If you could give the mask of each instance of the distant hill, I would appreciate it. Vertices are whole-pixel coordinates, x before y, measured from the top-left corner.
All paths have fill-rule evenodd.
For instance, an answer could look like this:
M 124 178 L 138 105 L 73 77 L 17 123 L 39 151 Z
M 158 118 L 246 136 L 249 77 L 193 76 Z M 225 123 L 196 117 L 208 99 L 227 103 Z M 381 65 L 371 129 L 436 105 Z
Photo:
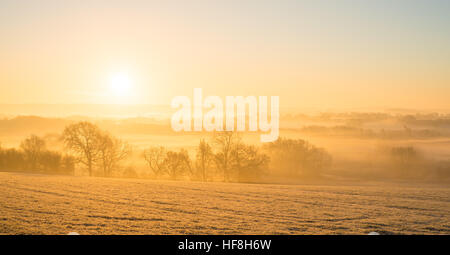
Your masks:
M 72 121 L 66 119 L 54 118 L 46 118 L 34 116 L 19 116 L 14 118 L 8 119 L 4 119 L 0 120 L 0 135 L 28 135 L 32 133 L 38 135 L 42 135 L 50 133 L 58 133 L 62 131 L 66 125 L 70 124 Z

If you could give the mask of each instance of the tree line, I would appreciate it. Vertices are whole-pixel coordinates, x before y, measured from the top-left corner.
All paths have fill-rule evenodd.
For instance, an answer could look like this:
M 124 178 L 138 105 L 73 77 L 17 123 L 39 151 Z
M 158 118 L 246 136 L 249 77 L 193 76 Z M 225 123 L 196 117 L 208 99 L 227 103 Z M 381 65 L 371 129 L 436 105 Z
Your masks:
M 48 150 L 44 139 L 40 138 L 35 135 L 31 135 L 21 142 L 19 149 L 11 148 L 6 149 L 0 146 L 0 171 L 24 171 L 40 173 L 73 174 L 74 173 L 76 161 L 74 157 L 60 152 Z
M 280 176 L 280 181 L 321 177 L 331 167 L 332 157 L 328 152 L 311 144 L 305 140 L 280 138 L 275 141 L 258 146 L 246 144 L 238 132 L 214 132 L 209 138 L 200 140 L 195 149 L 189 151 L 184 148 L 177 150 L 171 150 L 163 146 L 153 146 L 140 151 L 134 151 L 128 143 L 119 139 L 89 122 L 78 122 L 65 127 L 63 132 L 56 137 L 64 146 L 64 150 L 50 150 L 45 139 L 32 134 L 24 139 L 18 148 L 2 148 L 0 143 L 0 171 L 24 171 L 36 173 L 48 173 L 73 175 L 76 170 L 83 170 L 90 176 L 107 176 L 147 177 L 159 179 L 187 179 L 199 181 L 249 182 L 273 181 Z M 412 146 L 400 146 L 380 150 L 374 160 L 366 162 L 367 167 L 373 168 L 373 173 L 392 178 L 429 178 L 448 179 L 448 161 L 434 161 L 426 158 Z M 128 160 L 132 154 L 139 157 L 144 167 L 137 173 L 134 167 L 139 159 Z M 358 176 L 359 167 L 352 170 L 350 165 L 344 165 L 345 169 L 350 169 L 354 175 Z
M 195 159 L 191 160 L 186 150 L 182 149 L 179 151 L 169 151 L 163 147 L 153 147 L 149 148 L 144 151 L 144 157 L 149 167 L 157 178 L 166 175 L 173 179 L 176 179 L 181 176 L 189 176 L 191 180 L 210 181 L 214 177 L 221 176 L 223 181 L 244 181 L 250 179 L 254 179 L 264 174 L 268 166 L 269 160 L 268 156 L 260 151 L 260 149 L 255 146 L 243 144 L 237 132 L 219 132 L 214 134 L 212 140 L 212 144 L 208 143 L 205 139 L 201 139 L 196 149 Z
M 191 180 L 206 181 L 217 180 L 218 176 L 223 182 L 235 181 L 239 182 L 258 181 L 267 176 L 278 175 L 293 178 L 312 176 L 317 177 L 326 169 L 331 166 L 332 157 L 326 151 L 300 139 L 296 140 L 280 138 L 276 141 L 259 146 L 245 144 L 238 133 L 227 131 L 213 133 L 211 140 L 201 139 L 196 149 L 195 159 L 191 160 L 186 150 L 170 151 L 163 147 L 150 147 L 144 151 L 144 158 L 156 178 L 167 176 L 175 180 L 181 176 L 188 176 Z
M 247 181 L 257 181 L 276 172 L 289 177 L 316 176 L 331 165 L 331 156 L 324 150 L 316 147 L 303 140 L 296 140 L 280 138 L 276 141 L 259 146 L 245 144 L 238 132 L 215 132 L 210 139 L 201 139 L 195 151 L 195 155 L 192 159 L 186 149 L 181 149 L 177 151 L 169 150 L 162 146 L 149 147 L 142 152 L 141 156 L 148 168 L 155 178 L 168 178 L 173 179 L 186 178 L 199 181 L 209 181 L 218 180 L 227 182 L 234 181 L 242 182 Z M 47 149 L 45 140 L 34 135 L 27 138 L 22 142 L 19 149 L 0 149 L 0 170 L 9 171 L 19 170 L 37 172 L 48 172 L 66 174 L 73 174 L 76 166 L 86 170 L 89 175 L 112 176 L 115 171 L 123 170 L 123 163 L 133 152 L 132 147 L 127 143 L 102 130 L 91 122 L 79 122 L 66 126 L 59 139 L 64 145 L 64 152 L 51 151 Z
M 45 139 L 32 135 L 21 142 L 19 149 L 12 148 L 4 149 L 0 146 L 0 170 L 7 171 L 23 171 L 41 173 L 73 174 L 77 165 L 87 169 L 90 176 L 94 176 L 94 169 L 101 169 L 103 176 L 111 176 L 113 170 L 117 169 L 119 162 L 125 159 L 131 152 L 131 148 L 128 144 L 101 130 L 94 124 L 87 122 L 80 122 L 66 127 L 59 139 L 64 143 L 65 148 L 65 152 L 53 151 L 47 149 Z

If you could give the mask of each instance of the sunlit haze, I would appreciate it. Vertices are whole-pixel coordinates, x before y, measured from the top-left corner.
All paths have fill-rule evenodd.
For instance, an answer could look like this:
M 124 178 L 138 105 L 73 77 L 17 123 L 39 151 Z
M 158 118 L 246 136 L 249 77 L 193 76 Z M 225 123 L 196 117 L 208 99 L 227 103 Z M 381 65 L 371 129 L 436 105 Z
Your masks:
M 17 1 L 5 0 L 0 2 L 0 33 L 2 37 L 0 48 L 0 103 L 95 104 L 169 104 L 172 97 L 179 95 L 191 95 L 194 87 L 201 87 L 209 95 L 279 95 L 281 107 L 332 109 L 379 108 L 449 109 L 450 81 L 450 18 L 448 1 L 294 1 L 244 1 L 126 1 Z M 117 98 L 118 94 L 126 94 L 126 98 Z M 128 77 L 120 77 L 124 69 Z

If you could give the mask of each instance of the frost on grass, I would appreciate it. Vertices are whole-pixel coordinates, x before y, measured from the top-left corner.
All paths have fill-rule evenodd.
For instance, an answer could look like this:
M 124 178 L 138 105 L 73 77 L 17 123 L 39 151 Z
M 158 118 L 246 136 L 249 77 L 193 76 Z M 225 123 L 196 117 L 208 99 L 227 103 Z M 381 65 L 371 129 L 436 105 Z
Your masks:
M 81 234 L 361 234 L 365 235 L 371 232 L 382 234 L 450 234 L 450 187 L 440 186 L 431 186 L 421 187 L 389 184 L 350 186 L 290 185 L 273 185 L 164 181 L 36 175 L 11 173 L 0 173 L 0 234 L 64 234 L 75 232 Z

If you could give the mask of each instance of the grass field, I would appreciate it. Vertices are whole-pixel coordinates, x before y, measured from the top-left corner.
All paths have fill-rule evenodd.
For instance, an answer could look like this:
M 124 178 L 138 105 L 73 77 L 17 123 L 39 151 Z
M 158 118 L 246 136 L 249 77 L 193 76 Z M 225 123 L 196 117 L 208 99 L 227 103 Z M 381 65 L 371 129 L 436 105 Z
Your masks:
M 1 172 L 0 177 L 0 234 L 66 234 L 73 231 L 83 234 L 365 234 L 374 231 L 384 234 L 450 234 L 450 187 L 440 186 L 429 186 L 418 187 L 393 184 L 375 184 L 337 186 L 329 185 L 273 185 L 218 183 L 205 183 L 174 181 L 162 181 L 61 176 L 52 176 Z

